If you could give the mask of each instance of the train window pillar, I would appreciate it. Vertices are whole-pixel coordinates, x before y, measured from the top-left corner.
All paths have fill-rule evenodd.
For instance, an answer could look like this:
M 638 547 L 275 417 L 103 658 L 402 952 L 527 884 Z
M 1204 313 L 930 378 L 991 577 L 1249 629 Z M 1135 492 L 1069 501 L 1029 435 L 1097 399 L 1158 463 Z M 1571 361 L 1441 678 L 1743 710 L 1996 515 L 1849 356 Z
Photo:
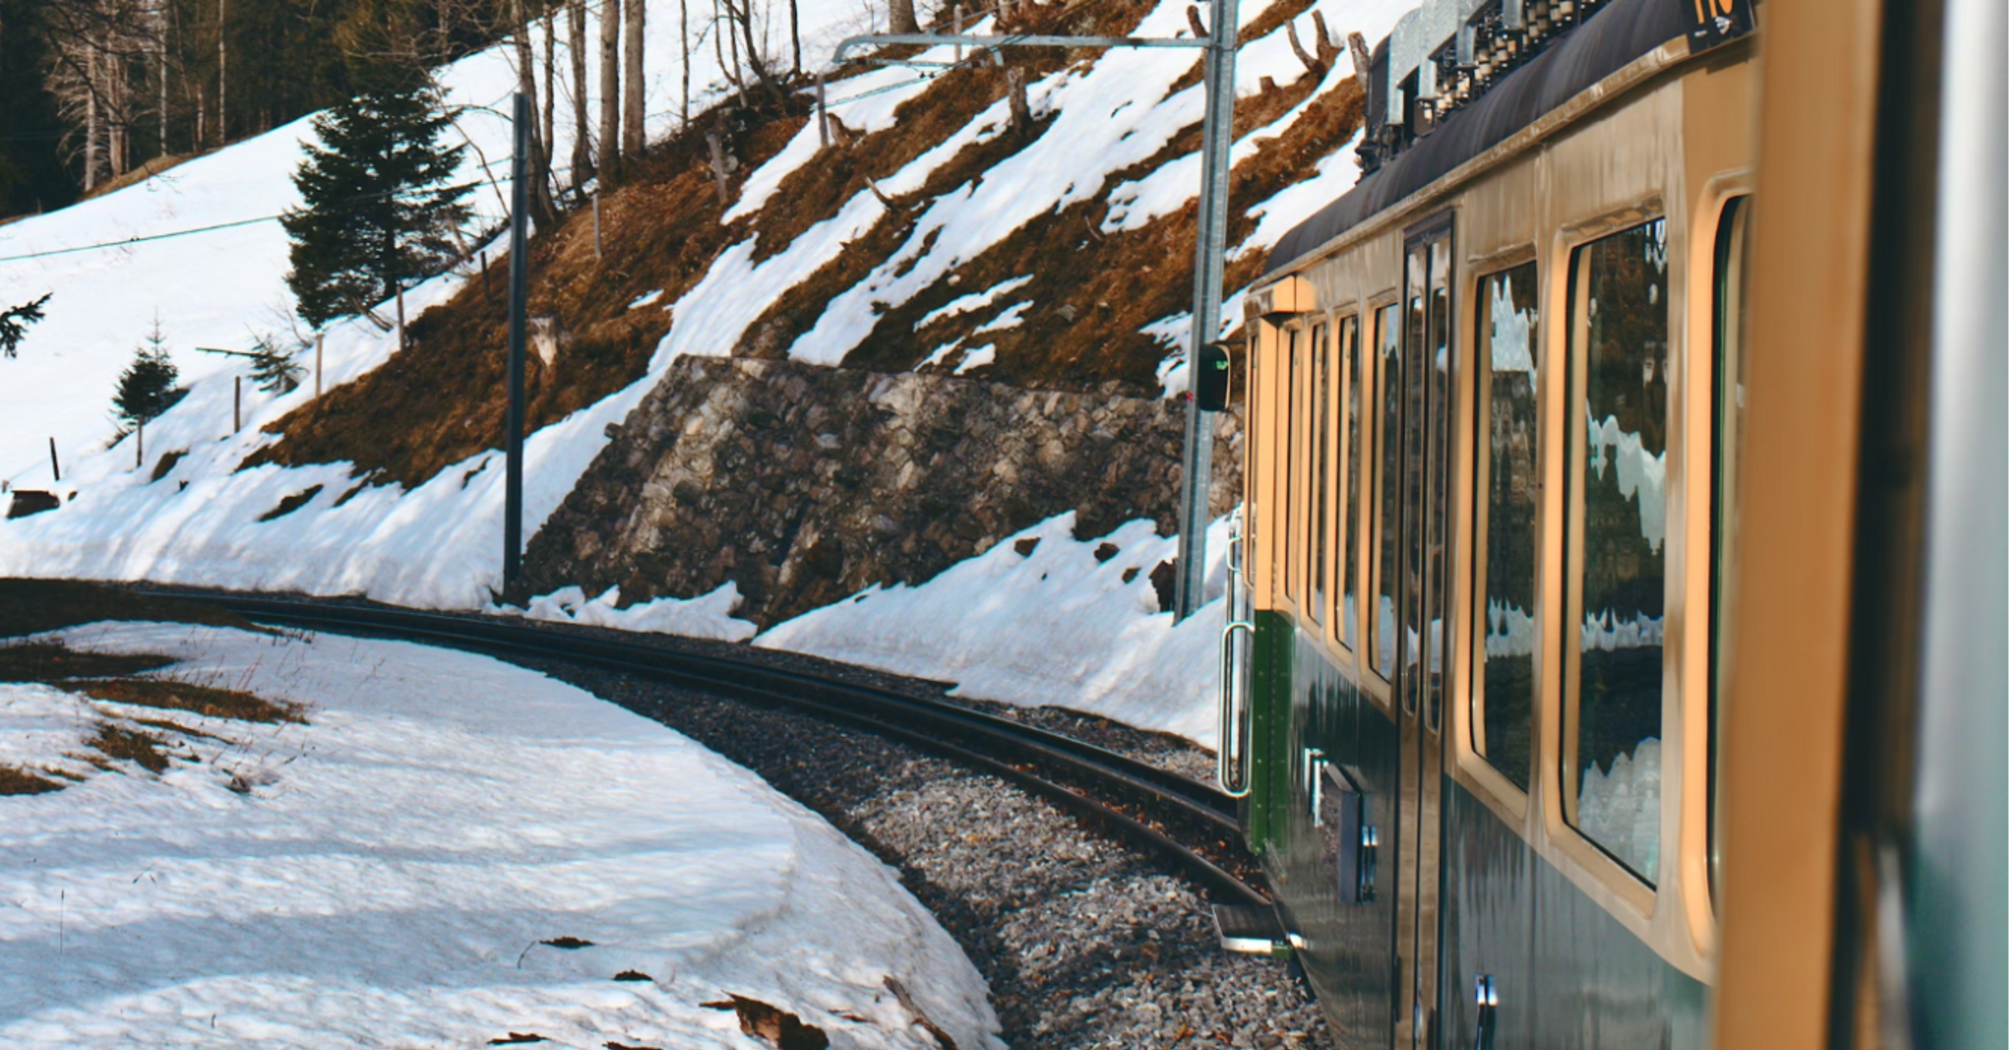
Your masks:
M 1309 577 L 1306 589 L 1310 619 L 1322 624 L 1327 622 L 1328 568 L 1330 487 L 1329 476 L 1332 460 L 1329 445 L 1331 434 L 1331 396 L 1332 374 L 1327 324 L 1312 325 L 1308 350 L 1311 378 L 1309 393 L 1312 401 L 1306 427 L 1309 444 L 1308 464 L 1311 476 L 1309 535 Z
M 1299 516 L 1302 511 L 1303 489 L 1298 477 L 1303 460 L 1300 435 L 1302 417 L 1304 336 L 1302 328 L 1291 327 L 1284 334 L 1284 385 L 1280 402 L 1282 412 L 1279 448 L 1282 460 L 1278 474 L 1278 535 L 1282 548 L 1285 597 L 1295 603 L 1302 593 L 1299 580 L 1303 544 L 1299 534 Z
M 1476 753 L 1525 792 L 1530 782 L 1535 681 L 1537 575 L 1541 558 L 1536 530 L 1540 498 L 1540 423 L 1537 376 L 1540 351 L 1536 264 L 1531 262 L 1479 279 L 1474 343 L 1479 363 L 1475 407 L 1481 452 L 1475 473 L 1481 533 L 1476 545 L 1481 555 L 1478 661 L 1481 667 L 1472 693 L 1471 746 Z
M 1669 319 L 1666 223 L 1657 220 L 1600 238 L 1572 252 L 1570 395 L 1567 400 L 1571 534 L 1567 552 L 1561 800 L 1566 821 L 1650 886 L 1659 866 L 1666 520 L 1664 507 L 1669 411 Z

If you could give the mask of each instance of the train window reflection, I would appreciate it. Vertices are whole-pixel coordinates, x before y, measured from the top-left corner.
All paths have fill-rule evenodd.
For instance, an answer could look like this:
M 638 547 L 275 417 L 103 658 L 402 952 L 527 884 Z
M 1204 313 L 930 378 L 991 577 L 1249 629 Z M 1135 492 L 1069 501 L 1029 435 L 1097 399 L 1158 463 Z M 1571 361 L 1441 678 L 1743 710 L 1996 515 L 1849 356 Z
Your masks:
M 1358 573 L 1355 538 L 1359 522 L 1361 477 L 1363 465 L 1360 441 L 1363 370 L 1359 344 L 1359 318 L 1350 316 L 1340 322 L 1341 370 L 1345 386 L 1344 409 L 1345 417 L 1341 463 L 1345 504 L 1336 541 L 1336 556 L 1342 564 L 1341 610 L 1339 616 L 1342 642 L 1350 650 L 1358 650 Z
M 1391 304 L 1376 312 L 1375 409 L 1377 413 L 1374 436 L 1376 449 L 1375 570 L 1374 650 L 1376 671 L 1385 679 L 1393 678 L 1396 655 L 1396 561 L 1400 508 L 1402 387 L 1400 369 L 1400 304 Z
M 1326 621 L 1327 568 L 1330 452 L 1328 446 L 1331 429 L 1330 350 L 1327 339 L 1328 329 L 1324 323 L 1313 326 L 1309 350 L 1313 375 L 1312 394 L 1314 400 L 1308 420 L 1309 436 L 1312 442 L 1309 459 L 1312 474 L 1313 508 L 1310 524 L 1310 576 L 1307 589 L 1312 619 L 1322 623 Z
M 1482 548 L 1485 552 L 1479 681 L 1473 693 L 1472 748 L 1524 792 L 1529 787 L 1536 636 L 1537 515 L 1539 492 L 1537 365 L 1539 351 L 1536 265 L 1532 262 L 1479 281 L 1475 343 L 1478 357 L 1477 430 L 1484 445 L 1477 476 L 1480 492 L 1476 503 L 1484 509 Z
M 1716 284 L 1713 323 L 1716 367 L 1714 492 L 1711 671 L 1709 708 L 1710 814 L 1710 874 L 1715 886 L 1720 862 L 1718 843 L 1718 733 L 1729 668 L 1726 649 L 1731 624 L 1728 612 L 1736 578 L 1736 535 L 1741 492 L 1740 455 L 1744 430 L 1749 357 L 1744 339 L 1748 302 L 1744 289 L 1749 268 L 1751 197 L 1738 197 L 1727 203 L 1720 224 L 1716 249 Z
M 1575 687 L 1566 691 L 1564 708 L 1563 795 L 1566 817 L 1587 837 L 1647 882 L 1653 883 L 1659 858 L 1664 596 L 1666 436 L 1668 416 L 1668 287 L 1665 221 L 1658 220 L 1598 240 L 1573 252 L 1572 346 L 1573 385 L 1571 486 L 1580 522 L 1573 567 L 1580 590 L 1563 655 Z

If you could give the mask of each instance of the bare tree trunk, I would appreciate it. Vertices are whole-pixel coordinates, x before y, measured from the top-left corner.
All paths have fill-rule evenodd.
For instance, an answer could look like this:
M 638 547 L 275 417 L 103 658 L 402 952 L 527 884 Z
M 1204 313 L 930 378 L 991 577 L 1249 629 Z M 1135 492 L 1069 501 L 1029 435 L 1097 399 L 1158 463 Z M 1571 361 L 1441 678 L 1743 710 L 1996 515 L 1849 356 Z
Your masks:
M 585 0 L 568 0 L 569 50 L 573 85 L 575 136 L 571 152 L 574 188 L 581 186 L 591 177 L 593 169 L 588 101 L 587 53 Z
M 603 183 L 613 183 L 619 176 L 620 142 L 619 35 L 623 15 L 621 0 L 604 0 L 600 31 L 600 110 L 599 167 Z M 639 4 L 645 0 L 631 0 Z
M 84 151 L 83 188 L 86 195 L 95 188 L 98 165 L 99 108 L 96 82 L 97 78 L 98 60 L 95 48 L 88 48 L 86 54 L 86 106 L 87 112 Z
M 682 92 L 682 100 L 680 112 L 680 130 L 688 127 L 690 122 L 690 90 L 691 78 L 690 45 L 688 13 L 688 0 L 679 0 Z
M 161 24 L 158 54 L 159 59 L 158 128 L 158 153 L 163 156 L 167 154 L 169 96 L 168 91 L 167 24 L 164 18 Z
M 737 36 L 731 32 L 730 24 L 724 33 L 720 33 L 720 24 L 723 17 L 720 12 L 720 0 L 713 0 L 712 36 L 714 41 L 715 55 L 723 72 L 736 91 L 744 98 L 745 87 L 739 76 Z M 730 45 L 732 56 L 729 62 L 727 54 Z
M 452 29 L 454 18 L 453 0 L 436 0 L 435 60 L 444 63 L 451 53 L 452 41 Z
M 544 95 L 542 100 L 541 129 L 548 171 L 555 145 L 555 107 L 558 82 L 556 78 L 555 57 L 556 11 L 547 11 L 544 21 L 544 43 L 543 66 Z
M 218 79 L 219 87 L 217 125 L 219 146 L 227 143 L 227 45 L 226 0 L 218 0 Z
M 742 0 L 737 6 L 733 0 L 726 0 L 729 14 L 739 26 L 747 55 L 747 63 L 763 87 L 779 102 L 782 98 L 782 94 L 766 67 L 766 63 L 758 52 L 752 31 L 753 13 L 753 0 Z
M 532 120 L 527 193 L 530 217 L 540 230 L 548 229 L 554 224 L 555 212 L 548 190 L 548 147 L 541 138 L 536 120 L 538 97 L 533 54 L 529 38 L 530 22 L 524 0 L 513 0 L 519 89 L 527 97 Z
M 790 26 L 792 53 L 792 77 L 799 79 L 802 75 L 802 55 L 801 51 L 799 5 L 797 0 L 789 0 Z
M 207 110 L 203 84 L 199 80 L 195 86 L 195 131 L 191 143 L 191 153 L 200 153 L 206 138 L 206 118 Z
M 920 29 L 915 13 L 914 0 L 888 0 L 889 33 L 919 33 Z
M 627 82 L 623 108 L 622 149 L 625 156 L 638 157 L 645 147 L 645 69 L 644 38 L 646 3 L 641 0 L 632 0 L 625 9 L 624 76 Z

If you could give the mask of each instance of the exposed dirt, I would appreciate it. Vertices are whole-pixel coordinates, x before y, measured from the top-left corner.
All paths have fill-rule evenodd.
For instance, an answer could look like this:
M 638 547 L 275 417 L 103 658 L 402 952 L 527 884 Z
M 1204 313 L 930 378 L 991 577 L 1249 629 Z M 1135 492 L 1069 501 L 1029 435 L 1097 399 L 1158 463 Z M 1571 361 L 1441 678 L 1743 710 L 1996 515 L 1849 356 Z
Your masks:
M 168 710 L 186 711 L 206 717 L 267 723 L 303 723 L 307 720 L 295 705 L 276 703 L 247 692 L 212 687 L 165 679 L 107 678 L 60 683 L 62 688 L 103 701 Z

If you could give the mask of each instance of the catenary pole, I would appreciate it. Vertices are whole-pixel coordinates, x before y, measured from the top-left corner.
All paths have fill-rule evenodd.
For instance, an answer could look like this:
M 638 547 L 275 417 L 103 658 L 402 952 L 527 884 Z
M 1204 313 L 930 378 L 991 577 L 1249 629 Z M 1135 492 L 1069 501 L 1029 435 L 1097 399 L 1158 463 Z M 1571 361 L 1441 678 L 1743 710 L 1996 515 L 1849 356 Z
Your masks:
M 1209 41 L 1205 54 L 1204 83 L 1207 96 L 1203 128 L 1202 167 L 1196 250 L 1193 320 L 1188 357 L 1189 391 L 1205 345 L 1219 335 L 1226 233 L 1235 86 L 1234 69 L 1239 17 L 1237 0 L 1212 0 Z M 1202 604 L 1206 567 L 1206 530 L 1208 526 L 1214 427 L 1213 413 L 1202 411 L 1190 394 L 1187 402 L 1175 572 L 1175 622 L 1186 619 Z
M 505 589 L 517 583 L 521 571 L 522 475 L 522 450 L 527 270 L 527 164 L 531 118 L 529 98 L 520 92 L 514 96 L 513 127 L 511 228 L 509 256 L 508 397 L 505 440 L 506 468 L 503 574 Z

